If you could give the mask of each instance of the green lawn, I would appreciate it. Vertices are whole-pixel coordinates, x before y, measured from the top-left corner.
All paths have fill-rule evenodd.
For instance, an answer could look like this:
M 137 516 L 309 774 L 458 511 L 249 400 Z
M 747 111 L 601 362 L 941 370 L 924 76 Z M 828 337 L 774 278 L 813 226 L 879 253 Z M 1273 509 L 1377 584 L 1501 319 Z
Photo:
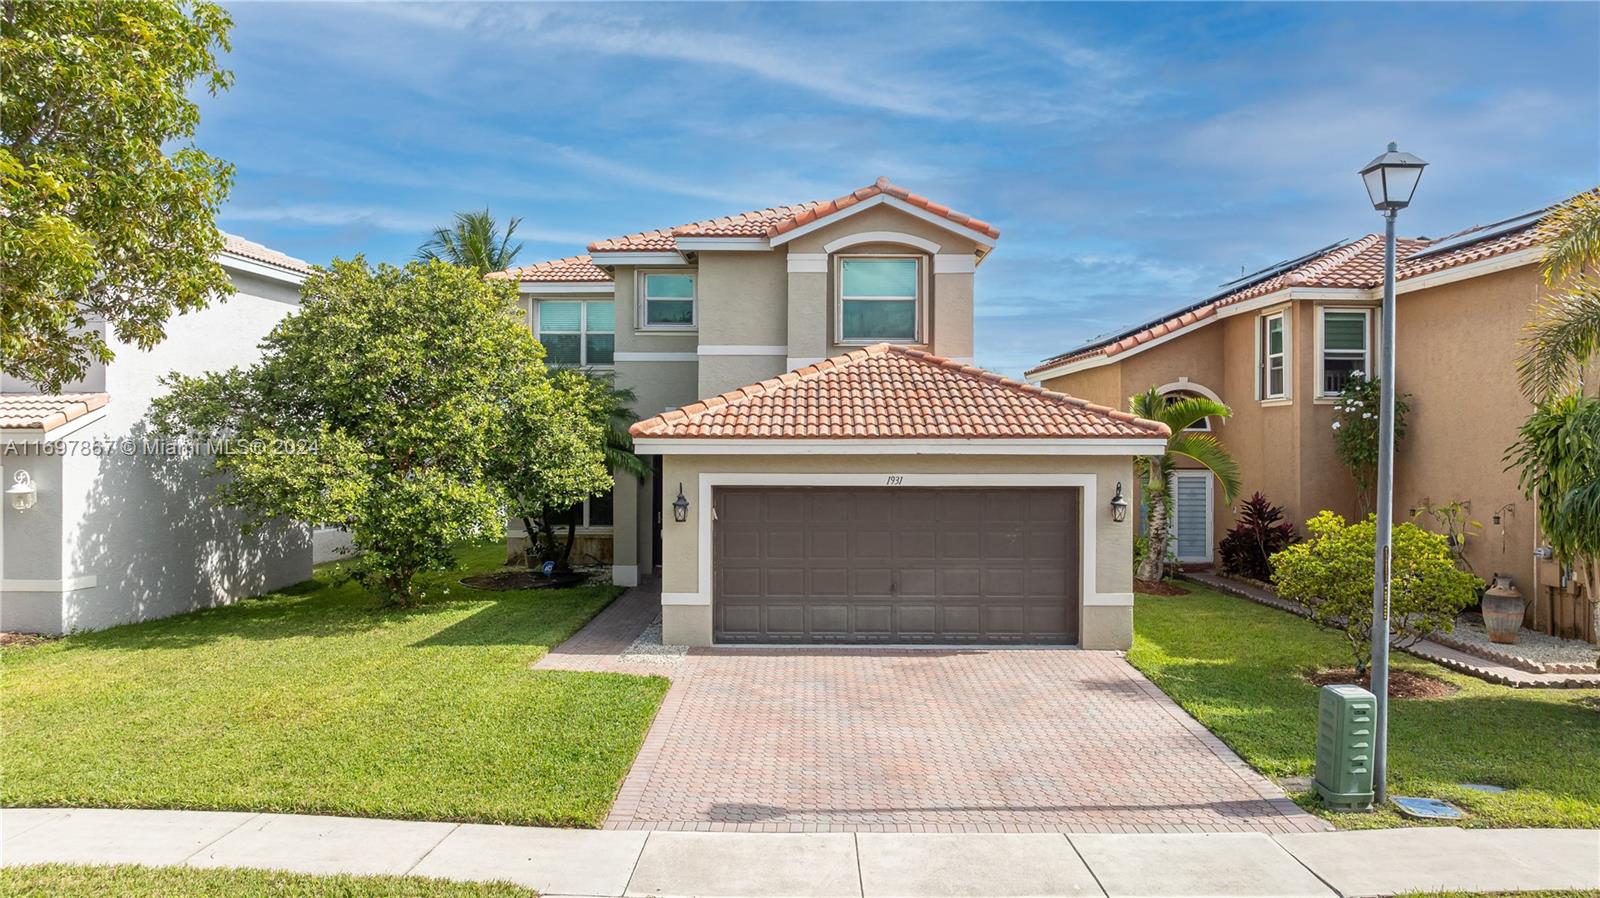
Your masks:
M 338 582 L 339 565 L 319 569 L 314 581 L 291 590 L 199 613 L 79 635 L 36 646 L 0 650 L 0 803 L 9 806 L 75 806 L 245 810 L 594 827 L 602 821 L 668 686 L 664 679 L 528 669 L 621 591 L 608 586 L 556 591 L 482 592 L 458 584 L 463 571 L 494 570 L 503 562 L 503 546 L 485 545 L 461 550 L 461 570 L 427 578 L 429 597 L 412 610 L 383 609 L 351 582 Z
M 262 870 L 224 869 L 157 868 L 137 866 L 109 866 L 42 865 L 0 869 L 0 893 L 15 898 L 96 898 L 113 895 L 123 898 L 536 898 L 535 891 L 504 883 L 464 883 L 412 877 L 369 876 L 317 876 Z
M 1406 655 L 1396 654 L 1393 666 L 1430 674 L 1460 687 L 1460 691 L 1445 698 L 1393 701 L 1390 706 L 1390 793 L 1448 799 L 1471 813 L 1466 826 L 1600 827 L 1600 690 L 1516 690 L 1457 674 Z M 1313 771 L 1318 689 L 1298 675 L 1307 669 L 1351 666 L 1342 639 L 1290 614 L 1197 587 L 1190 596 L 1138 596 L 1135 611 L 1135 641 L 1128 660 L 1259 770 L 1272 777 L 1309 776 Z M 1326 814 L 1312 796 L 1296 795 L 1298 801 L 1346 828 L 1405 825 L 1410 821 L 1389 810 L 1363 814 Z M 1462 782 L 1500 785 L 1511 790 L 1493 795 L 1459 787 Z

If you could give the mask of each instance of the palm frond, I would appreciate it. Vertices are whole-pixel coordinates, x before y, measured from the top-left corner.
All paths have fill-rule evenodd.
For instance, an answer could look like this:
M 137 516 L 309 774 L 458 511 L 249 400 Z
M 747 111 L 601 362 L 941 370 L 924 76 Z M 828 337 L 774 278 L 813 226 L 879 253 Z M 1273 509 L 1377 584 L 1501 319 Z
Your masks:
M 490 211 L 486 208 L 482 210 L 455 213 L 453 226 L 436 228 L 429 239 L 418 249 L 417 258 L 425 261 L 437 259 L 472 269 L 482 275 L 510 268 L 525 245 L 521 243 L 511 244 L 511 238 L 523 219 L 517 218 L 510 219 L 503 234 Z
M 1526 327 L 1517 364 L 1520 388 L 1527 397 L 1537 403 L 1575 389 L 1584 367 L 1600 353 L 1600 285 L 1580 275 L 1566 291 L 1546 297 L 1539 305 L 1535 318 Z
M 1600 187 L 1574 197 L 1553 210 L 1545 218 L 1541 225 L 1552 233 L 1546 245 L 1542 268 L 1542 275 L 1547 286 L 1556 286 L 1600 261 Z
M 1168 442 L 1168 454 L 1186 457 L 1201 464 L 1213 474 L 1222 488 L 1225 503 L 1232 504 L 1241 489 L 1241 470 L 1239 464 L 1212 435 L 1188 432 L 1175 432 Z

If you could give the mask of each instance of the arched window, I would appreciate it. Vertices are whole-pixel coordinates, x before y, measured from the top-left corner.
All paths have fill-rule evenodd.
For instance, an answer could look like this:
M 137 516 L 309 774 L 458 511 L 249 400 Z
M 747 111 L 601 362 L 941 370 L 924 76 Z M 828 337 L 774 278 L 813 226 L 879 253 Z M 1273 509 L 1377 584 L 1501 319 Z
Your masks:
M 1157 392 L 1168 397 L 1169 401 L 1185 398 L 1203 398 L 1212 400 L 1220 403 L 1221 399 L 1215 392 L 1201 385 L 1190 382 L 1186 378 L 1182 378 L 1178 381 L 1159 387 Z M 1185 430 L 1199 432 L 1209 432 L 1213 429 L 1211 419 L 1207 416 Z

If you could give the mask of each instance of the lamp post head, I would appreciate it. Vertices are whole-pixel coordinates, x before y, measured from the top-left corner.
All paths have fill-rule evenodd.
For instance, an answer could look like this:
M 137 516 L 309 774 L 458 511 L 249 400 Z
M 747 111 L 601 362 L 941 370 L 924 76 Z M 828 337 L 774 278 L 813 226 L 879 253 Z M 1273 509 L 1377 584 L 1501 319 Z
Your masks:
M 1378 156 L 1360 171 L 1371 201 L 1375 209 L 1382 212 L 1394 212 L 1409 205 L 1427 162 L 1413 154 L 1399 151 L 1395 142 L 1390 142 L 1386 152 Z

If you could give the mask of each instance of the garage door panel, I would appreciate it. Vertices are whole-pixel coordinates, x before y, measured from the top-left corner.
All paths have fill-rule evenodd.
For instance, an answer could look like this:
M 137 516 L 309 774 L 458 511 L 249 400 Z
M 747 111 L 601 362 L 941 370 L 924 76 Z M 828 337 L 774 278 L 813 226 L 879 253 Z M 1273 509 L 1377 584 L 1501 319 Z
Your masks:
M 861 560 L 875 560 L 888 561 L 893 559 L 894 535 L 892 530 L 854 530 L 851 534 L 851 558 Z
M 963 596 L 976 597 L 982 594 L 982 570 L 977 567 L 966 568 L 942 569 L 939 573 L 939 594 L 946 596 Z
M 895 633 L 894 618 L 895 606 L 888 604 L 856 604 L 854 608 L 854 631 L 857 635 L 865 637 L 890 637 Z
M 808 534 L 809 544 L 809 559 L 813 560 L 830 559 L 845 560 L 850 557 L 850 545 L 849 534 L 845 529 L 829 528 L 811 529 Z
M 977 639 L 982 633 L 982 608 L 975 604 L 957 604 L 947 603 L 941 607 L 943 623 L 942 635 L 949 637 L 963 637 L 967 639 Z
M 1025 557 L 1025 533 L 1021 528 L 998 527 L 996 529 L 985 531 L 983 535 L 983 558 L 987 560 L 994 559 L 1002 559 L 1017 560 Z
M 901 636 L 910 638 L 935 636 L 939 632 L 940 606 L 929 603 L 900 603 L 893 606 L 894 620 L 894 631 Z
M 725 642 L 1072 642 L 1077 639 L 1078 491 L 1063 489 L 718 488 L 712 498 L 717 511 L 713 551 L 715 639 Z
M 841 567 L 823 567 L 810 570 L 810 594 L 816 596 L 847 596 L 851 595 L 850 569 Z

